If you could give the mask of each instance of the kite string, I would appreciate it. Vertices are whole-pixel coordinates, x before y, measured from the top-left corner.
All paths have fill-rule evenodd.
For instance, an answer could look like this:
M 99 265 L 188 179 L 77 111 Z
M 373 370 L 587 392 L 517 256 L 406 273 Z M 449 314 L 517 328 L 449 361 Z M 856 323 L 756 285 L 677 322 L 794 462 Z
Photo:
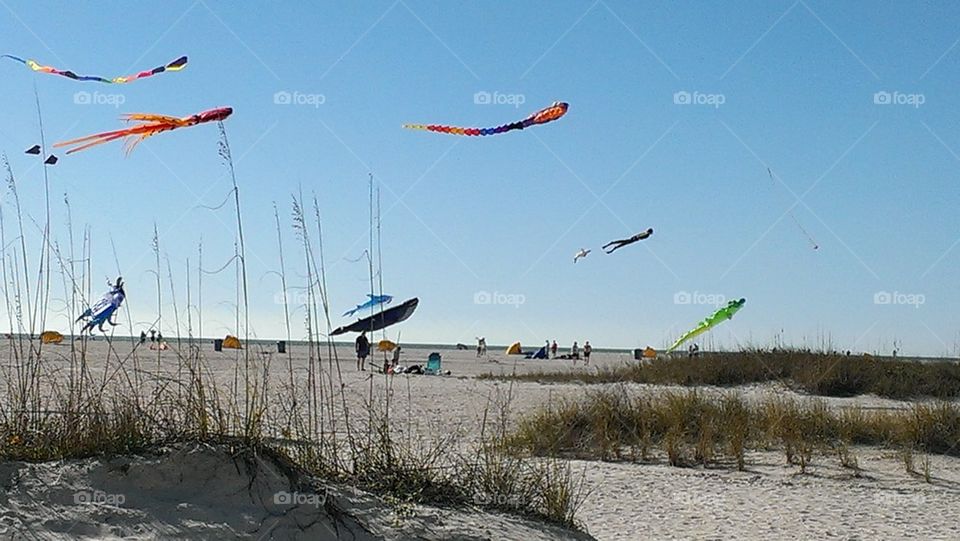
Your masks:
M 803 227 L 792 211 L 793 207 L 787 209 L 787 213 L 791 218 L 797 227 L 811 244 L 815 251 L 819 248 L 818 244 L 811 234 Z M 777 182 L 773 174 L 771 169 L 767 167 L 768 174 L 771 180 L 775 184 Z
M 214 207 L 203 205 L 197 205 L 193 208 L 203 208 L 209 210 L 214 211 L 218 210 L 227 204 L 234 192 L 235 188 L 231 188 L 228 192 L 225 198 L 222 203 Z
M 223 266 L 216 270 L 212 271 L 205 270 L 201 268 L 201 272 L 210 275 L 217 274 L 221 272 L 225 269 L 234 261 L 242 257 L 238 254 L 236 254 L 226 261 Z

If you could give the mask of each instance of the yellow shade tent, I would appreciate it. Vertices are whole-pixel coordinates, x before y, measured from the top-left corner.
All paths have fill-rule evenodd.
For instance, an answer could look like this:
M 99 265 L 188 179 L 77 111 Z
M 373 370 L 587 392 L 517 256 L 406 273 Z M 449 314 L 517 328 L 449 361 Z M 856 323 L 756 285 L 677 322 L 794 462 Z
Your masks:
M 64 338 L 62 334 L 56 331 L 44 331 L 40 336 L 41 342 L 44 344 L 57 344 L 61 343 Z
M 656 350 L 648 346 L 643 352 L 643 357 L 646 358 L 655 358 L 657 354 Z
M 378 344 L 378 351 L 385 352 L 392 351 L 397 348 L 397 344 L 389 340 L 381 340 Z
M 243 349 L 240 340 L 236 337 L 232 335 L 227 335 L 223 340 L 222 344 L 222 348 L 227 349 Z
M 522 354 L 522 350 L 520 342 L 515 342 L 506 349 L 505 353 L 508 355 L 515 355 Z

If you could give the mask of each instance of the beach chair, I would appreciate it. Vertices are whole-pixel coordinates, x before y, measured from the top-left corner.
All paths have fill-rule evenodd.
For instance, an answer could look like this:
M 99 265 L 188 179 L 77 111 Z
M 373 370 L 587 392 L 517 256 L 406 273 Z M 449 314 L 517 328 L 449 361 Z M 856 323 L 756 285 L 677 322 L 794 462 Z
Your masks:
M 433 375 L 441 375 L 441 357 L 440 353 L 436 352 L 432 352 L 429 356 L 426 366 L 424 369 L 424 374 Z

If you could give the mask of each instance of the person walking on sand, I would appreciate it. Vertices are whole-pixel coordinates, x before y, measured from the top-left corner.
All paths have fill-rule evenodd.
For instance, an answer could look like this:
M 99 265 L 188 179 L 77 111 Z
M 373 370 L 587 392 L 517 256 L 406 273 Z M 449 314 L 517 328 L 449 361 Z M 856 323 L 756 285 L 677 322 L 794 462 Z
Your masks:
M 592 351 L 592 347 L 589 341 L 586 341 L 583 347 L 584 360 L 586 365 L 589 365 L 590 357 Z
M 355 349 L 357 356 L 357 368 L 360 372 L 365 370 L 365 361 L 370 352 L 370 343 L 368 340 L 364 330 L 356 340 Z
M 574 341 L 572 346 L 571 349 L 571 359 L 573 360 L 573 364 L 577 363 L 576 362 L 579 358 L 579 349 L 578 342 Z
M 478 337 L 477 354 L 477 358 L 479 358 L 486 355 L 486 346 L 485 337 Z
M 551 344 L 550 348 L 551 358 L 556 359 L 557 357 L 558 349 L 558 345 L 555 339 Z

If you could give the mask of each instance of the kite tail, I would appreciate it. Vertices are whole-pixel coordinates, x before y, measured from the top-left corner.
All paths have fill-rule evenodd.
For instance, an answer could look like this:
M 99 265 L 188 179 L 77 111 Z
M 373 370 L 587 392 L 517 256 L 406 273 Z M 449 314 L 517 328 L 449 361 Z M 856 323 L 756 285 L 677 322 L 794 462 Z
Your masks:
M 469 136 L 485 136 L 498 134 L 519 129 L 521 130 L 530 124 L 525 124 L 526 120 L 503 125 L 493 128 L 468 128 L 452 126 L 438 125 L 406 124 L 402 126 L 407 129 L 421 130 L 454 135 Z

